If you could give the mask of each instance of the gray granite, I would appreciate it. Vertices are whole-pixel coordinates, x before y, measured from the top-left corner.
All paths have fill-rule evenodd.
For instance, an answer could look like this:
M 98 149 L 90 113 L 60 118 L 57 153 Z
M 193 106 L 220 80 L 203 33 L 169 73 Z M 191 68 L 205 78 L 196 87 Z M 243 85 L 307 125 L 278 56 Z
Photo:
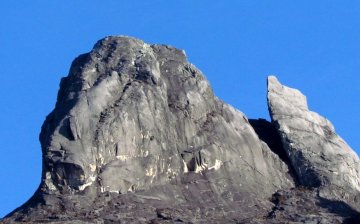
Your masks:
M 281 86 L 274 77 L 269 77 L 269 105 L 273 122 L 249 119 L 244 114 L 216 97 L 204 75 L 195 66 L 188 62 L 184 51 L 165 45 L 151 45 L 137 39 L 123 36 L 112 36 L 100 40 L 89 53 L 81 55 L 72 63 L 68 76 L 62 79 L 55 108 L 47 117 L 42 127 L 40 138 L 43 155 L 43 167 L 42 178 L 39 188 L 30 200 L 3 219 L 4 223 L 22 222 L 31 223 L 258 223 L 284 223 L 288 222 L 325 223 L 350 222 L 358 220 L 359 213 L 353 206 L 356 202 L 348 198 L 359 192 L 359 171 L 358 156 L 336 135 L 329 121 L 307 110 L 305 97 L 297 91 Z M 328 195 L 342 194 L 334 200 Z M 330 186 L 342 186 L 344 191 Z M 324 147 L 317 150 L 316 144 Z

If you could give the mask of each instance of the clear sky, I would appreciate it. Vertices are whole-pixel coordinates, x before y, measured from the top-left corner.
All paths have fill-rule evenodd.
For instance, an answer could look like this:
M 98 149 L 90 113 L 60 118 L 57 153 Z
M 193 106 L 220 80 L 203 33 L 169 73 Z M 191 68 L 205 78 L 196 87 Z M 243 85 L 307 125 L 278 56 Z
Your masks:
M 269 118 L 266 102 L 266 77 L 271 74 L 275 74 L 283 84 L 300 89 L 307 97 L 310 108 L 331 120 L 337 131 L 359 155 L 360 149 L 359 126 L 360 128 L 360 2 L 356 0 L 340 1 L 324 0 L 310 1 L 236 0 L 220 1 L 198 0 L 154 0 L 150 1 L 138 0 L 78 0 L 74 1 L 46 0 L 2 0 L 0 10 L 0 108 L 1 125 L 0 132 L 0 181 L 0 218 L 27 200 L 37 188 L 40 181 L 41 167 L 41 150 L 38 138 L 41 126 L 46 116 L 54 107 L 60 78 L 67 75 L 72 60 L 78 55 L 89 51 L 97 40 L 109 35 L 126 35 L 139 38 L 149 43 L 161 43 L 173 45 L 186 51 L 190 61 L 202 70 L 212 85 L 216 95 L 245 113 L 250 118 Z

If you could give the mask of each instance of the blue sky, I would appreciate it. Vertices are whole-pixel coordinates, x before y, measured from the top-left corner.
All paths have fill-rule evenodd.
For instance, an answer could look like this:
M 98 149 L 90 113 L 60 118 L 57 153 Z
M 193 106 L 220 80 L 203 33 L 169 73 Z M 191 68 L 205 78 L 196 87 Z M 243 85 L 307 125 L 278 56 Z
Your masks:
M 266 103 L 266 77 L 271 74 L 275 74 L 283 84 L 300 89 L 307 97 L 310 108 L 331 120 L 337 131 L 359 155 L 360 143 L 358 127 L 360 127 L 360 77 L 360 2 L 355 0 L 343 1 L 322 0 L 314 1 L 297 1 L 247 0 L 219 1 L 197 0 L 155 0 L 149 1 L 131 0 L 85 1 L 3 0 L 0 9 L 0 63 L 1 67 L 0 84 L 1 120 L 0 137 L 1 163 L 0 176 L 0 218 L 27 200 L 37 188 L 40 181 L 41 167 L 41 152 L 38 136 L 45 117 L 54 107 L 60 78 L 67 75 L 70 64 L 77 55 L 89 51 L 97 40 L 109 35 L 125 35 L 137 37 L 149 43 L 161 43 L 173 45 L 186 51 L 190 61 L 202 70 L 212 85 L 216 95 L 245 113 L 250 118 L 269 118 Z

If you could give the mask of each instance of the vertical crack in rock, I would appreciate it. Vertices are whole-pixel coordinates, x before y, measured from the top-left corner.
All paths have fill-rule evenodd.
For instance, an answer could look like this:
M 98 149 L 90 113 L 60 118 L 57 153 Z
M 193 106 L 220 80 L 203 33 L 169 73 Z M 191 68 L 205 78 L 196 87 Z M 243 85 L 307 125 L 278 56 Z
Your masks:
M 288 167 L 289 171 L 289 175 L 291 176 L 297 186 L 299 182 L 297 174 L 287 154 L 287 152 L 283 146 L 280 135 L 279 134 L 276 129 L 271 122 L 268 121 L 260 118 L 261 119 L 249 119 L 249 122 L 261 140 L 265 142 L 272 151 L 279 156 L 279 157 Z

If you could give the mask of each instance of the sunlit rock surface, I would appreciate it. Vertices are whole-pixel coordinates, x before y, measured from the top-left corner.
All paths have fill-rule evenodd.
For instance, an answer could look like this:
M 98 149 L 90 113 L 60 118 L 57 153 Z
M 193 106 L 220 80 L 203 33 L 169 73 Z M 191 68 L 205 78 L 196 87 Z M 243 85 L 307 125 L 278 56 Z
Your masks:
M 186 61 L 185 52 L 168 46 L 149 45 L 139 40 L 123 37 L 109 37 L 97 43 L 91 52 L 77 58 L 72 65 L 69 76 L 62 80 L 56 108 L 47 118 L 42 128 L 41 139 L 44 157 L 43 189 L 47 192 L 62 192 L 77 193 L 85 191 L 126 193 L 130 191 L 145 190 L 152 186 L 164 184 L 188 172 L 203 173 L 216 173 L 216 179 L 225 179 L 231 177 L 233 184 L 243 191 L 248 191 L 263 196 L 271 194 L 275 189 L 292 186 L 292 180 L 286 176 L 287 167 L 258 138 L 244 114 L 219 100 L 215 97 L 207 81 L 198 69 Z
M 359 192 L 359 161 L 357 155 L 337 136 L 333 148 L 320 150 L 323 154 L 306 154 L 308 147 L 312 150 L 314 141 L 296 143 L 296 137 L 290 142 L 298 145 L 292 150 L 286 140 L 300 129 L 306 130 L 310 136 L 318 135 L 317 127 L 308 128 L 309 123 L 283 120 L 284 107 L 288 116 L 295 117 L 307 108 L 302 95 L 296 91 L 291 98 L 279 90 L 289 89 L 280 85 L 273 76 L 269 78 L 269 105 L 274 124 L 263 120 L 250 120 L 241 112 L 215 97 L 207 80 L 195 66 L 188 62 L 184 51 L 165 45 L 149 45 L 140 40 L 122 36 L 101 39 L 90 53 L 84 54 L 75 59 L 67 77 L 62 79 L 55 108 L 48 116 L 42 127 L 40 138 L 43 154 L 43 172 L 40 187 L 30 200 L 5 218 L 4 222 L 20 221 L 30 223 L 46 222 L 51 223 L 174 223 L 178 222 L 197 223 L 282 223 L 286 221 L 343 222 L 357 221 L 359 213 L 354 207 L 355 199 L 347 200 Z M 323 122 L 330 127 L 327 134 L 336 136 L 332 127 L 325 119 L 308 112 L 304 116 L 315 116 L 315 122 Z M 330 198 L 323 199 L 322 194 L 343 194 L 349 188 L 352 193 L 335 198 L 344 201 L 334 201 Z M 343 165 L 334 154 L 337 149 L 348 164 Z M 296 151 L 305 151 L 302 157 L 297 157 Z M 330 186 L 343 186 L 344 192 Z M 303 211 L 301 216 L 292 215 L 298 211 Z M 292 129 L 293 122 L 301 127 Z M 313 215 L 307 220 L 306 211 Z M 324 170 L 332 166 L 332 171 Z

